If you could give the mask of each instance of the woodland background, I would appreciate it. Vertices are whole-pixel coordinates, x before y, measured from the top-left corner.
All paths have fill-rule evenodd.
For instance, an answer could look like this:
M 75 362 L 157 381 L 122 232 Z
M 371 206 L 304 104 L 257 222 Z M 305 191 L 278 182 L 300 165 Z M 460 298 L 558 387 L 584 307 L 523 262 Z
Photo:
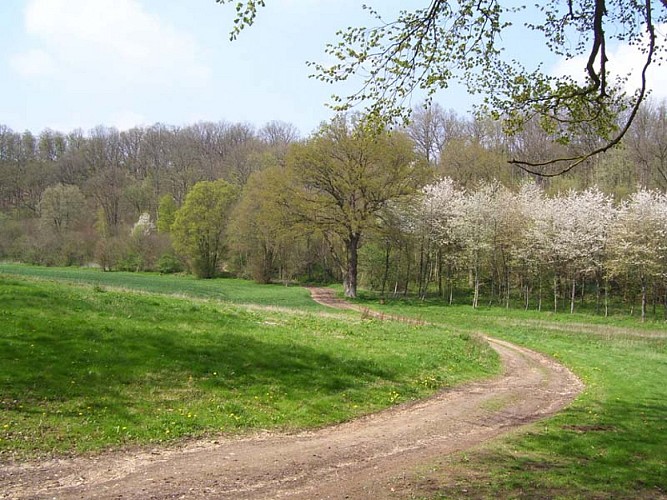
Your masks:
M 0 259 L 53 266 L 99 266 L 106 270 L 190 272 L 206 278 L 220 273 L 267 282 L 328 283 L 345 279 L 351 253 L 340 221 L 325 221 L 307 210 L 319 210 L 307 193 L 327 195 L 326 190 L 294 174 L 296 166 L 313 162 L 317 152 L 328 175 L 340 175 L 356 152 L 368 159 L 350 193 L 357 204 L 371 180 L 399 164 L 412 166 L 404 189 L 386 197 L 354 224 L 359 224 L 358 259 L 359 284 L 387 296 L 441 297 L 445 302 L 493 303 L 519 307 L 574 310 L 577 304 L 594 304 L 598 312 L 608 311 L 610 301 L 642 310 L 667 304 L 667 109 L 665 102 L 646 102 L 620 147 L 594 157 L 567 174 L 552 178 L 529 175 L 506 161 L 517 156 L 533 160 L 555 156 L 565 151 L 592 150 L 595 139 L 583 137 L 578 143 L 556 144 L 536 125 L 509 137 L 494 120 L 462 117 L 437 105 L 415 108 L 410 127 L 386 134 L 401 145 L 367 153 L 372 141 L 354 116 L 338 118 L 343 137 L 332 135 L 336 120 L 304 139 L 290 123 L 271 122 L 258 129 L 248 123 L 197 123 L 183 128 L 161 124 L 124 131 L 103 127 L 66 133 L 50 130 L 17 132 L 0 125 Z M 184 224 L 175 223 L 197 183 L 223 180 L 227 190 L 215 224 L 218 244 L 212 270 L 202 273 L 194 250 L 187 245 Z M 345 163 L 336 156 L 342 149 L 349 156 Z

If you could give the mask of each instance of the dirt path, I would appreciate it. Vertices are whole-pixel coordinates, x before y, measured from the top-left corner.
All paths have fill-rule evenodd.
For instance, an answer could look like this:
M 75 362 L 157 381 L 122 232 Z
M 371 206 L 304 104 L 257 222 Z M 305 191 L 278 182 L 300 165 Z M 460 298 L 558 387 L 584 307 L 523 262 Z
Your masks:
M 0 471 L 0 498 L 130 498 L 153 499 L 184 498 L 350 498 L 354 499 L 391 497 L 395 480 L 442 455 L 465 449 L 526 423 L 551 415 L 569 403 L 582 390 L 582 384 L 571 372 L 545 356 L 499 340 L 487 339 L 502 358 L 504 374 L 492 380 L 470 384 L 441 393 L 427 400 L 401 406 L 347 423 L 314 431 L 288 435 L 264 434 L 244 438 L 192 443 L 176 448 L 106 453 L 95 457 L 81 457 L 34 463 L 4 465 Z M 314 299 L 334 307 L 337 303 L 328 290 L 312 289 Z

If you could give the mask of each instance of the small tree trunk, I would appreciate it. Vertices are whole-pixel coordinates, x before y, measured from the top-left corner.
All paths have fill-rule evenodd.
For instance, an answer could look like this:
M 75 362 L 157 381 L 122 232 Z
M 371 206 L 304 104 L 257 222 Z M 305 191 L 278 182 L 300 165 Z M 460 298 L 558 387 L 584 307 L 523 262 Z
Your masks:
M 539 271 L 538 284 L 538 290 L 539 288 L 538 295 L 538 311 L 541 312 L 542 306 L 542 277 L 541 270 Z
M 642 294 L 641 303 L 641 322 L 645 322 L 646 313 L 647 297 L 647 288 L 645 280 L 642 280 L 641 290 Z
M 595 312 L 596 310 L 596 315 L 598 315 L 600 311 L 600 296 L 601 298 L 600 281 L 599 276 L 596 276 L 596 305 Z
M 553 284 L 554 302 L 554 312 L 558 312 L 558 281 L 557 276 L 558 275 L 554 274 Z
M 406 246 L 407 265 L 406 266 L 406 276 L 404 292 L 404 296 L 406 296 L 407 298 L 408 293 L 410 277 L 411 265 L 411 260 L 412 262 L 411 256 L 409 250 L 410 249 Z
M 420 298 L 423 298 L 423 291 L 426 272 L 425 256 L 424 255 L 425 252 L 424 247 L 424 240 L 423 236 L 420 240 L 420 253 L 418 275 L 418 294 Z
M 473 304 L 473 308 L 477 308 L 478 306 L 479 292 L 479 271 L 477 266 L 475 266 L 474 273 L 474 289 Z
M 604 292 L 605 296 L 604 299 L 605 317 L 608 317 L 609 309 L 608 304 L 609 306 L 609 299 L 608 301 L 609 295 L 609 280 L 605 278 L 605 288 Z
M 349 235 L 346 242 L 347 258 L 344 281 L 344 293 L 347 298 L 357 298 L 357 280 L 358 258 L 358 248 L 361 234 L 354 233 Z
M 572 280 L 571 296 L 570 309 L 570 313 L 573 314 L 574 312 L 575 305 L 576 285 L 576 280 L 574 277 Z
M 442 250 L 439 248 L 437 251 L 437 258 L 438 292 L 438 298 L 444 298 L 444 293 L 442 275 L 442 267 L 443 269 L 442 260 Z
M 453 284 L 454 286 L 453 277 L 452 265 L 450 261 L 447 267 L 447 279 L 449 286 L 449 305 L 451 306 L 453 302 Z
M 389 269 L 390 265 L 390 256 L 391 246 L 388 241 L 386 245 L 385 256 L 384 270 L 381 289 L 381 296 L 384 300 L 385 296 L 385 292 L 388 280 Z
M 427 261 L 427 272 L 422 297 L 421 297 L 423 301 L 428 295 L 428 288 L 430 284 L 433 280 L 435 271 L 434 262 L 429 250 L 429 255 Z
M 398 296 L 398 292 L 400 277 L 400 269 L 402 253 L 399 246 L 399 251 L 397 256 L 397 260 L 395 265 L 396 267 L 395 279 L 395 283 L 393 292 L 393 296 L 394 298 Z
M 431 282 L 433 269 L 433 260 L 431 255 L 430 244 L 423 255 L 423 270 L 419 273 L 423 276 L 420 277 L 419 294 L 420 299 L 424 300 L 426 298 L 429 284 Z
M 505 303 L 506 309 L 509 309 L 510 301 L 510 272 L 507 266 L 506 265 L 504 270 L 505 288 Z

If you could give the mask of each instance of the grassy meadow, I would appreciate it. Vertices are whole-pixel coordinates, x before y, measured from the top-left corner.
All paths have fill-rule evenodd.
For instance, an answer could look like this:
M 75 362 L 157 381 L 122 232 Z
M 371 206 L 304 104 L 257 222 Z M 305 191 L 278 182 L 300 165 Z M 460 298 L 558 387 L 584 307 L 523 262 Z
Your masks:
M 396 493 L 407 498 L 663 498 L 667 497 L 667 323 L 655 321 L 640 323 L 637 317 L 587 315 L 442 305 L 427 301 L 389 301 L 382 305 L 368 295 L 358 303 L 390 313 L 419 318 L 434 324 L 418 326 L 364 319 L 352 312 L 335 312 L 313 304 L 303 289 L 278 286 L 264 287 L 237 280 L 196 281 L 188 278 L 0 265 L 0 279 L 0 457 L 24 458 L 44 454 L 91 451 L 118 446 L 172 441 L 182 437 L 272 429 L 288 430 L 329 424 L 415 398 L 471 378 L 490 376 L 499 371 L 497 357 L 474 339 L 481 332 L 538 350 L 558 359 L 582 378 L 587 389 L 572 405 L 555 416 L 468 451 L 445 457 L 418 470 L 418 477 Z
M 238 279 L 225 279 L 223 287 L 220 280 L 201 280 L 188 275 L 160 275 L 156 273 L 116 272 L 103 272 L 97 268 L 45 267 L 8 263 L 0 263 L 0 274 L 9 274 L 65 282 L 93 285 L 100 287 L 110 287 L 166 295 L 172 295 L 216 300 L 230 303 L 241 304 L 269 305 L 279 307 L 289 307 L 304 310 L 322 310 L 326 309 L 311 300 L 308 291 L 301 287 L 286 287 L 280 284 L 259 286 L 250 281 Z
M 302 307 L 304 289 L 263 286 L 233 280 L 194 281 L 176 277 L 142 276 L 122 289 L 111 288 L 105 279 L 117 280 L 120 273 L 104 273 L 95 284 L 86 281 L 94 271 L 81 270 L 81 279 L 74 280 L 78 270 L 60 270 L 68 275 L 64 281 L 51 274 L 40 280 L 34 276 L 49 269 L 21 267 L 27 276 L 0 274 L 0 457 L 20 459 L 44 455 L 94 451 L 112 447 L 172 441 L 179 438 L 226 433 L 243 433 L 262 429 L 287 430 L 310 428 L 346 420 L 399 403 L 427 396 L 439 388 L 498 373 L 497 355 L 473 336 L 430 326 L 411 326 L 365 319 L 358 314 L 330 312 L 322 314 L 317 306 Z M 217 286 L 221 297 L 240 289 L 250 307 L 207 297 Z M 171 295 L 182 282 L 190 287 L 178 297 Z M 138 291 L 129 290 L 139 282 Z

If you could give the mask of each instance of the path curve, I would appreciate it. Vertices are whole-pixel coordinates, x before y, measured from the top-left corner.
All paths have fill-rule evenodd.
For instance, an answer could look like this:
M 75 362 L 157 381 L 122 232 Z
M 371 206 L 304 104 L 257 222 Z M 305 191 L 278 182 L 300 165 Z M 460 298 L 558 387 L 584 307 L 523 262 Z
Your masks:
M 563 366 L 541 354 L 503 341 L 487 338 L 491 345 L 500 355 L 504 369 L 502 375 L 491 380 L 469 384 L 442 392 L 430 399 L 400 406 L 343 424 L 312 431 L 293 434 L 260 434 L 248 437 L 201 441 L 174 448 L 104 453 L 98 456 L 67 458 L 33 463 L 7 464 L 0 469 L 0 498 L 140 498 L 145 499 L 198 498 L 351 498 L 389 498 L 395 479 L 446 454 L 466 449 L 519 426 L 552 415 L 573 400 L 583 387 L 579 379 Z M 341 305 L 327 289 L 311 289 L 314 299 L 327 305 Z M 341 301 L 346 308 L 355 308 L 348 303 Z

